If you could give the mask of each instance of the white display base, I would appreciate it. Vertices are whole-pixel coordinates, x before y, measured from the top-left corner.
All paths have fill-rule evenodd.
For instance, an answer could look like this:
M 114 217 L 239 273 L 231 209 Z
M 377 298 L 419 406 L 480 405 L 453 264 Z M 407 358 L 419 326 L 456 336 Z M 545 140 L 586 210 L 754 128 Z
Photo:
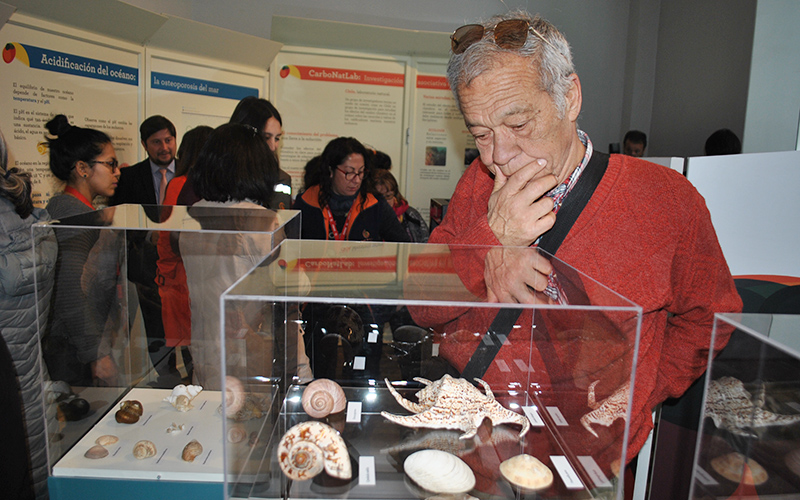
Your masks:
M 223 482 L 223 463 L 222 416 L 218 410 L 221 403 L 221 391 L 202 391 L 192 402 L 194 408 L 187 412 L 180 412 L 163 399 L 171 394 L 171 390 L 134 388 L 122 400 L 138 400 L 143 404 L 144 414 L 136 424 L 118 424 L 115 419 L 116 408 L 106 414 L 53 468 L 53 476 L 180 481 Z M 94 445 L 97 438 L 107 434 L 118 436 L 119 442 L 106 447 L 110 455 L 101 459 L 89 459 L 84 456 L 85 452 Z M 153 457 L 141 460 L 134 457 L 132 451 L 135 444 L 141 440 L 149 440 L 155 444 L 158 453 Z M 181 457 L 184 446 L 195 438 L 203 447 L 203 453 L 192 462 L 184 462 Z M 165 431 L 173 423 L 186 426 L 182 433 L 170 434 Z

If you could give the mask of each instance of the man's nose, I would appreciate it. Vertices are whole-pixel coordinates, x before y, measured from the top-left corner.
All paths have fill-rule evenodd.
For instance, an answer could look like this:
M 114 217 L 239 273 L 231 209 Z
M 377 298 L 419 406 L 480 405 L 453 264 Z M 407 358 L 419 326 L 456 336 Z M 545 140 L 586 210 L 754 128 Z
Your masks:
M 511 133 L 503 131 L 496 131 L 493 135 L 493 144 L 492 159 L 494 164 L 503 166 L 508 164 L 518 153 L 519 149 L 516 142 L 516 138 Z

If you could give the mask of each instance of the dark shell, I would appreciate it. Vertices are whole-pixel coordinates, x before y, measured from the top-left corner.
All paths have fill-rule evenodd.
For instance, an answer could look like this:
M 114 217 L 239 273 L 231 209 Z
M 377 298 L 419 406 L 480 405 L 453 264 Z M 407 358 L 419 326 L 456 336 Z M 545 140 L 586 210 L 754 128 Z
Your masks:
M 139 416 L 143 416 L 143 406 L 139 401 L 135 400 L 126 400 L 121 405 L 121 410 L 131 411 Z
M 119 409 L 115 414 L 115 418 L 118 423 L 131 424 L 138 422 L 140 415 L 135 412 L 128 409 Z

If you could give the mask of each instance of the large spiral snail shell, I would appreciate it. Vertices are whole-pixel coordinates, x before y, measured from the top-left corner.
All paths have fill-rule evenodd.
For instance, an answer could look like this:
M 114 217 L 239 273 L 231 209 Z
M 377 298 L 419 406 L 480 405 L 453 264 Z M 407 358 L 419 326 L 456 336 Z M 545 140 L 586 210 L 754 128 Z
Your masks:
M 238 378 L 231 376 L 226 376 L 225 381 L 225 394 L 224 403 L 225 413 L 227 417 L 232 417 L 240 411 L 245 404 L 246 396 L 242 382 Z
M 141 440 L 134 445 L 133 452 L 134 457 L 138 459 L 144 459 L 152 457 L 156 455 L 156 448 L 154 443 L 150 441 L 146 440 Z
M 344 392 L 340 385 L 332 380 L 326 379 L 317 379 L 310 383 L 303 392 L 302 401 L 302 406 L 306 413 L 313 418 L 321 418 L 333 413 L 337 413 L 345 410 L 347 404 L 347 400 Z
M 184 448 L 182 454 L 182 460 L 189 462 L 193 462 L 195 458 L 203 453 L 203 448 L 201 444 L 196 440 L 191 440 Z
M 344 441 L 336 430 L 326 424 L 316 421 L 307 421 L 294 426 L 285 433 L 278 446 L 277 454 L 281 469 L 288 478 L 301 481 L 313 478 L 324 469 L 330 476 L 341 479 L 350 479 L 352 475 L 350 458 Z

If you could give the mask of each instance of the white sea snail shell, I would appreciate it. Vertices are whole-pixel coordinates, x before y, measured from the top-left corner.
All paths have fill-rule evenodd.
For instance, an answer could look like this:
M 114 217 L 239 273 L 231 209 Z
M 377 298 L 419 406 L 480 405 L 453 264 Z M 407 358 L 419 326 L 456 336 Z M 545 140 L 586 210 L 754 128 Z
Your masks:
M 138 459 L 144 459 L 149 458 L 155 456 L 156 452 L 156 448 L 154 443 L 150 441 L 146 440 L 141 440 L 134 445 L 133 452 L 134 457 Z
M 437 450 L 421 450 L 410 455 L 405 461 L 403 465 L 405 473 L 420 487 L 434 493 L 446 493 L 453 494 L 466 493 L 475 487 L 476 480 L 474 474 L 467 464 L 459 458 L 452 454 Z
M 286 476 L 292 479 L 301 481 L 310 479 L 317 475 L 324 469 L 326 473 L 333 477 L 341 479 L 351 479 L 352 472 L 349 454 L 343 439 L 335 429 L 328 425 L 317 421 L 308 421 L 295 425 L 286 432 L 278 445 L 277 456 L 282 470 Z
M 164 401 L 166 401 L 173 405 L 176 409 L 182 412 L 186 412 L 193 408 L 191 401 L 203 390 L 202 386 L 196 385 L 187 385 L 179 384 L 173 388 L 171 395 L 165 398 Z
M 345 410 L 347 403 L 347 399 L 341 386 L 332 380 L 326 379 L 317 379 L 312 382 L 305 388 L 302 398 L 302 406 L 306 413 L 313 418 L 321 418 L 333 413 L 337 413 Z
M 224 401 L 225 415 L 228 417 L 232 417 L 241 410 L 245 403 L 246 397 L 243 384 L 238 378 L 231 376 L 226 376 L 225 381 L 225 394 Z
M 548 467 L 535 457 L 525 454 L 521 454 L 508 459 L 501 463 L 499 468 L 503 477 L 513 485 L 523 490 L 534 491 L 543 489 L 549 487 L 553 481 L 553 473 Z

